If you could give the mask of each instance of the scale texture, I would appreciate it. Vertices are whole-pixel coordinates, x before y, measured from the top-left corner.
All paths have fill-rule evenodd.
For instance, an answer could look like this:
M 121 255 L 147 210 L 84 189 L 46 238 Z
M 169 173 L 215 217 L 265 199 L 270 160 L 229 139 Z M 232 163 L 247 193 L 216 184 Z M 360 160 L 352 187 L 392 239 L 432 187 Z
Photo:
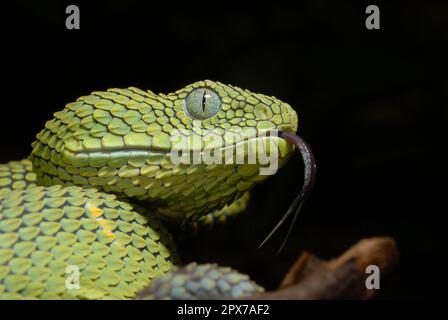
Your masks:
M 97 299 L 102 298 L 131 298 L 152 280 L 171 270 L 178 260 L 174 253 L 174 246 L 171 236 L 163 227 L 159 219 L 141 214 L 138 209 L 127 203 L 116 200 L 117 196 L 75 186 L 65 187 L 57 185 L 50 187 L 38 187 L 10 192 L 1 199 L 0 214 L 0 288 L 1 298 L 40 298 L 44 299 L 73 298 Z M 66 290 L 67 266 L 79 267 L 80 289 Z
M 187 150 L 203 155 L 211 145 L 204 137 L 204 132 L 212 132 L 216 138 L 212 146 L 222 151 L 244 144 L 246 152 L 258 142 L 268 151 L 268 142 L 274 141 L 279 155 L 278 166 L 283 167 L 295 148 L 278 137 L 261 137 L 261 133 L 272 128 L 295 132 L 297 128 L 297 115 L 289 105 L 275 98 L 206 79 L 169 94 L 156 94 L 135 88 L 111 89 L 81 97 L 56 113 L 37 136 L 28 159 L 0 165 L 0 298 L 5 299 L 118 299 L 135 298 L 138 292 L 145 288 L 143 298 L 208 298 L 247 296 L 263 289 L 246 277 L 232 270 L 212 265 L 191 264 L 178 270 L 180 263 L 172 236 L 163 225 L 167 223 L 175 224 L 189 230 L 226 221 L 246 208 L 250 188 L 269 177 L 258 173 L 263 164 L 258 161 L 252 164 L 230 162 L 206 164 L 173 163 L 171 153 L 179 151 L 172 138 L 185 137 Z M 147 291 L 151 282 L 164 274 L 168 275 L 152 286 L 157 291 Z M 79 288 L 70 283 L 79 270 Z M 236 136 L 228 132 L 239 132 Z
M 264 289 L 251 280 L 248 276 L 240 273 L 227 267 L 220 267 L 215 264 L 205 264 L 199 265 L 193 262 L 182 268 L 176 270 L 153 281 L 149 287 L 139 293 L 138 298 L 146 300 L 171 299 L 187 299 L 191 300 L 198 299 L 229 299 L 249 296 L 253 294 L 263 292 Z

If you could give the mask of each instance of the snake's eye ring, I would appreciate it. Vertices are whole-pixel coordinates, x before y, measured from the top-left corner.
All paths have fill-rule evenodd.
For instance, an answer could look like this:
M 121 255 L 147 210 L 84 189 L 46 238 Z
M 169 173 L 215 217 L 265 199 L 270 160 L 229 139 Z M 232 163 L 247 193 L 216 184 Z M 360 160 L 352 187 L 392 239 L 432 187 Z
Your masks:
M 185 108 L 187 113 L 190 117 L 195 119 L 202 120 L 210 118 L 217 114 L 221 109 L 221 100 L 219 96 L 216 92 L 211 89 L 207 88 L 197 88 L 188 94 L 185 100 Z

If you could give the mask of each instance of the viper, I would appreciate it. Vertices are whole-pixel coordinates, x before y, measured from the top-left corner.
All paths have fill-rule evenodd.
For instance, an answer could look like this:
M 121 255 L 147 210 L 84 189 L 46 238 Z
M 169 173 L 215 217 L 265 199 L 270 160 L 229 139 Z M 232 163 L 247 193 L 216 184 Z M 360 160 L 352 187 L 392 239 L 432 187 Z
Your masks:
M 258 157 L 250 157 L 250 152 L 256 149 L 273 156 L 276 166 L 282 167 L 297 148 L 305 161 L 305 178 L 301 191 L 289 209 L 268 237 L 291 215 L 296 218 L 314 183 L 315 163 L 309 146 L 295 134 L 298 126 L 297 114 L 292 107 L 276 98 L 218 82 L 206 80 L 196 82 L 172 93 L 158 94 L 133 87 L 93 92 L 68 104 L 51 119 L 37 135 L 29 158 L 0 165 L 0 298 L 5 299 L 168 299 L 234 298 L 245 297 L 265 290 L 247 276 L 229 268 L 216 265 L 191 263 L 182 268 L 169 225 L 184 230 L 223 222 L 245 210 L 249 197 L 249 190 L 270 176 L 261 172 L 269 165 Z M 203 162 L 205 155 L 212 156 L 214 162 Z M 242 150 L 240 160 L 235 155 L 237 150 Z M 201 161 L 192 162 L 196 153 Z

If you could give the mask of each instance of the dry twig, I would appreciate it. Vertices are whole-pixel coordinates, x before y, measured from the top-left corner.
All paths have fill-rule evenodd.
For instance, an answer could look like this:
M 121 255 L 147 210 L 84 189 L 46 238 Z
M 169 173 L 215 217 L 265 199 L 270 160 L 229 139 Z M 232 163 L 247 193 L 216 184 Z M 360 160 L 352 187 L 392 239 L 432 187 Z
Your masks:
M 365 270 L 368 265 L 378 265 L 382 276 L 390 272 L 398 260 L 398 252 L 395 241 L 389 237 L 377 237 L 362 240 L 350 248 L 340 256 L 327 262 L 320 259 L 308 252 L 303 253 L 288 272 L 277 290 L 255 295 L 250 299 L 368 299 L 374 296 L 375 290 L 368 290 L 365 285 L 365 280 L 368 275 Z

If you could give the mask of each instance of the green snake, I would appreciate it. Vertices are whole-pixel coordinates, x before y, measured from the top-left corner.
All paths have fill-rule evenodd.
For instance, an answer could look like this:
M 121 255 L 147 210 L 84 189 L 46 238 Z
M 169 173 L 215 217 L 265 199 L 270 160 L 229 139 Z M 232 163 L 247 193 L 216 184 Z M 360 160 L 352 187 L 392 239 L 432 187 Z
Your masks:
M 0 299 L 132 299 L 245 297 L 264 290 L 245 275 L 231 269 L 210 264 L 200 265 L 193 263 L 181 268 L 173 237 L 165 225 L 172 225 L 182 228 L 222 222 L 245 209 L 250 189 L 268 177 L 259 173 L 263 163 L 235 163 L 231 160 L 220 163 L 173 163 L 172 154 L 178 146 L 173 139 L 176 134 L 200 155 L 208 145 L 199 129 L 213 133 L 215 151 L 242 145 L 246 153 L 252 142 L 260 143 L 268 149 L 267 143 L 275 142 L 279 167 L 284 165 L 295 149 L 293 142 L 298 122 L 297 115 L 291 106 L 273 97 L 212 81 L 206 80 L 191 84 L 173 93 L 158 94 L 133 87 L 94 92 L 68 104 L 51 119 L 37 135 L 28 159 L 0 165 Z M 280 130 L 285 136 L 262 137 L 261 133 L 274 129 Z M 310 163 L 306 163 L 308 187 L 310 178 Z M 193 140 L 197 137 L 202 144 L 195 149 Z M 309 150 L 302 145 L 302 155 Z M 304 194 L 296 199 L 295 208 Z M 228 132 L 238 132 L 229 138 Z

